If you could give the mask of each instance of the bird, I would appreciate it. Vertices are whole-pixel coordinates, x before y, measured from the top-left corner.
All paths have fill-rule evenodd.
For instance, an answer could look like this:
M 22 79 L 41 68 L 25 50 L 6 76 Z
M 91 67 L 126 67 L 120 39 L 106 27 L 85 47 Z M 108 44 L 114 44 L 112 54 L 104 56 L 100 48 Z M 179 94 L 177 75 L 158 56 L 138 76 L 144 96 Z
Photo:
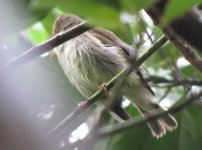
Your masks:
M 86 98 L 87 98 L 96 92 L 97 88 L 104 83 L 108 82 L 111 78 L 130 65 L 130 55 L 137 55 L 137 49 L 123 41 L 117 36 L 112 32 L 106 29 L 99 27 L 95 27 L 87 31 L 74 38 L 69 40 L 53 49 L 52 55 L 57 57 L 59 63 L 62 69 L 72 85 L 76 87 L 79 92 Z M 123 97 L 128 99 L 137 109 L 143 117 L 152 113 L 152 111 L 157 110 L 166 111 L 158 103 L 157 99 L 154 92 L 144 78 L 141 69 L 136 69 L 128 76 L 126 81 L 121 92 L 120 97 L 111 109 L 110 111 L 112 115 L 116 119 L 120 121 L 126 121 L 130 119 L 130 117 L 126 111 L 121 107 Z M 176 120 L 171 114 L 167 113 L 160 117 L 147 121 L 147 123 L 154 137 L 159 138 L 166 134 L 167 131 L 172 131 L 178 127 Z M 53 36 L 62 33 L 67 30 L 68 30 L 85 21 L 85 20 L 74 14 L 69 13 L 65 13 L 57 17 L 53 24 L 52 33 Z M 110 100 L 110 98 L 105 98 L 108 96 L 103 96 L 103 98 L 97 102 L 100 103 L 107 107 Z

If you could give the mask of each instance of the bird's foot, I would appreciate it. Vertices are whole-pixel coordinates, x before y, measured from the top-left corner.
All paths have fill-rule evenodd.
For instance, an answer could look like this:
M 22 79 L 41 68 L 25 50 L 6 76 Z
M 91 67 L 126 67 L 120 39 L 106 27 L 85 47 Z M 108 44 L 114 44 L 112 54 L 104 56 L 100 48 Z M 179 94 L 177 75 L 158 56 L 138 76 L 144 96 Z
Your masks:
M 109 96 L 113 94 L 109 91 L 106 83 L 103 83 L 102 85 L 98 87 L 99 90 L 104 92 L 106 96 Z

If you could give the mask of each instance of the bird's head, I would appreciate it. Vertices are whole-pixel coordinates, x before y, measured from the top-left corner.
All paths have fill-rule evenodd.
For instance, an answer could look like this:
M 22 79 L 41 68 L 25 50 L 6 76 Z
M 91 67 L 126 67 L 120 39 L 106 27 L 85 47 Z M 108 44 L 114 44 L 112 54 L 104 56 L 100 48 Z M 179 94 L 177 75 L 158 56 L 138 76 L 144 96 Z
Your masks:
M 78 15 L 70 14 L 62 14 L 64 15 L 60 15 L 59 18 L 58 16 L 54 23 L 53 28 L 53 33 L 51 34 L 55 35 L 62 31 L 68 30 L 69 29 L 83 22 L 84 20 L 77 16 Z

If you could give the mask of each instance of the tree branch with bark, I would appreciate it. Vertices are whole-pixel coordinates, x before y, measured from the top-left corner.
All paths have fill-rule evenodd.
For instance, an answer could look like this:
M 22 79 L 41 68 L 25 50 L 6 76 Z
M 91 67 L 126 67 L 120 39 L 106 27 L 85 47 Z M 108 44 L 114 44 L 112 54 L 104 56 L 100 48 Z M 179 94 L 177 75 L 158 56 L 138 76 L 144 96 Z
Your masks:
M 169 41 L 175 45 L 176 47 L 181 53 L 198 71 L 202 72 L 202 60 L 192 49 L 188 44 L 188 43 L 193 47 L 197 48 L 200 51 L 202 51 L 202 43 L 201 45 L 202 34 L 198 31 L 202 31 L 201 13 L 198 9 L 199 8 L 195 7 L 191 10 L 187 12 L 182 16 L 176 18 L 169 23 L 162 27 L 161 24 L 165 20 L 163 16 L 163 15 L 168 4 L 170 0 L 160 0 L 154 4 L 151 8 L 147 10 L 148 15 L 149 15 L 155 24 L 159 26 L 167 37 L 171 37 Z
M 39 56 L 44 53 L 49 51 L 63 43 L 81 34 L 91 29 L 93 27 L 90 25 L 86 23 L 88 22 L 82 22 L 81 24 L 77 25 L 70 29 L 60 34 L 57 34 L 57 35 L 42 43 L 29 49 L 11 61 L 6 65 L 4 67 L 2 71 L 0 72 L 4 71 L 3 72 L 7 71 L 11 71 L 27 63 L 38 56 Z

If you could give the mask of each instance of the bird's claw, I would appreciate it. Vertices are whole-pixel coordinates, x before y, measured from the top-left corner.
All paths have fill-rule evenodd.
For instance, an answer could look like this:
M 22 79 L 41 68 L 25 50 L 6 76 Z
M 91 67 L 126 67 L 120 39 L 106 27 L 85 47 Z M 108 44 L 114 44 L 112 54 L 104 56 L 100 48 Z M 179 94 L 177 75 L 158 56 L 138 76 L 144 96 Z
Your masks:
M 98 87 L 99 90 L 104 92 L 106 96 L 107 95 L 111 95 L 111 92 L 109 91 L 106 83 L 103 83 L 102 85 Z

